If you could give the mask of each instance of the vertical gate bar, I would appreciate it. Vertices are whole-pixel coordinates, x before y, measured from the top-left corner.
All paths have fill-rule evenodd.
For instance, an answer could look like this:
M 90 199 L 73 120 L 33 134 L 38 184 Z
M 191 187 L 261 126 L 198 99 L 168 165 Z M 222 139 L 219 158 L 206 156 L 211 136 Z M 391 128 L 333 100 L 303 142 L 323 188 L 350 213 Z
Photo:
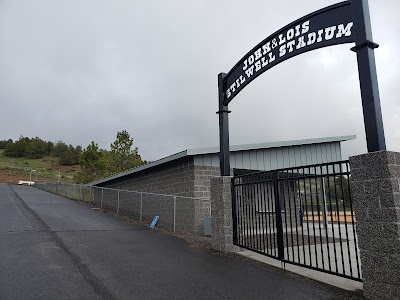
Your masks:
M 282 181 L 279 180 L 279 174 L 277 171 L 278 189 L 279 189 L 278 192 L 280 199 L 283 199 L 283 207 L 285 219 L 284 221 L 285 223 L 285 228 L 284 241 L 286 238 L 286 247 L 287 260 L 289 257 L 289 250 L 288 233 L 287 214 L 286 199 L 285 195 L 285 191 L 284 182 L 285 184 L 284 177 Z M 282 195 L 280 194 L 281 190 L 280 188 L 282 185 Z
M 117 194 L 117 216 L 119 214 L 120 200 L 120 192 L 118 189 Z
M 257 204 L 258 198 L 257 189 L 259 177 L 259 175 L 255 175 L 255 179 L 253 187 L 253 203 L 254 219 L 255 223 L 254 224 L 255 230 L 256 244 L 257 250 L 260 250 L 261 246 L 261 241 L 259 231 L 259 226 L 257 208 Z
M 244 204 L 245 208 L 245 214 L 246 232 L 246 246 L 251 248 L 251 240 L 250 233 L 251 235 L 250 226 L 249 209 L 248 205 L 249 201 L 248 190 L 248 185 L 246 180 L 244 187 L 245 191 L 245 200 Z
M 305 207 L 305 212 L 307 219 L 306 228 L 307 226 L 307 232 L 308 250 L 308 254 L 310 266 L 312 265 L 311 248 L 309 224 L 309 216 L 307 198 L 307 189 L 306 182 L 306 178 L 304 175 L 303 179 L 304 195 L 305 201 L 304 199 Z M 304 174 L 306 169 L 304 167 L 303 170 L 303 176 Z
M 270 236 L 269 232 L 270 228 L 268 221 L 269 221 L 269 207 L 268 200 L 269 202 L 268 192 L 268 181 L 265 181 L 263 184 L 263 190 L 264 206 L 264 210 L 265 212 L 263 216 L 264 216 L 265 228 L 265 236 L 267 251 L 269 254 L 273 254 L 272 253 L 270 250 L 271 248 L 269 236 L 270 238 Z M 266 173 L 264 179 L 265 180 L 269 179 L 268 178 L 268 176 Z
M 248 187 L 249 187 L 249 204 L 248 206 L 249 210 L 250 228 L 251 244 L 253 249 L 256 249 L 257 246 L 256 245 L 257 242 L 255 238 L 254 231 L 255 226 L 254 226 L 253 202 L 254 200 L 253 195 L 254 179 L 253 175 L 250 175 L 251 181 Z
M 305 233 L 304 233 L 306 229 L 305 221 L 306 223 L 305 216 L 305 212 L 306 214 L 305 207 L 305 203 L 304 196 L 305 198 L 304 192 L 305 188 L 304 183 L 305 185 L 304 178 L 302 179 L 304 180 L 299 179 L 299 184 L 301 187 L 301 189 L 299 193 L 300 197 L 301 206 L 302 224 L 302 238 L 303 258 L 303 263 L 306 264 L 306 257 L 307 257 L 305 248 L 306 244 L 305 239 Z M 302 168 L 300 168 L 302 176 L 304 176 L 304 169 Z
M 236 193 L 235 178 L 234 176 L 231 180 L 231 185 L 232 205 L 232 211 L 233 231 L 233 244 L 236 245 L 238 244 L 238 239 L 237 241 L 238 232 L 237 234 L 238 229 L 238 225 L 237 210 L 237 200 Z
M 104 188 L 101 188 L 101 199 L 100 208 L 102 208 L 103 202 L 103 196 Z
M 324 178 L 322 173 L 321 174 L 322 175 L 321 182 L 322 193 L 323 207 L 323 214 L 324 222 L 323 224 L 327 229 L 328 225 L 327 208 L 326 199 L 326 190 Z M 322 171 L 322 166 L 320 166 L 321 170 L 321 173 Z
M 296 225 L 295 230 L 296 228 L 296 235 L 297 247 L 297 251 L 298 263 L 300 263 L 300 245 L 299 241 L 298 224 L 299 224 L 298 221 L 300 222 L 297 217 L 299 210 L 297 209 L 296 202 L 297 189 L 296 188 L 296 180 L 294 174 L 294 169 L 292 169 L 293 185 L 293 194 L 295 211 L 294 212 L 296 224 L 294 225 Z M 297 175 L 298 177 L 298 173 L 297 171 Z M 300 209 L 300 206 L 299 207 Z
M 265 215 L 264 202 L 263 183 L 263 178 L 264 174 L 263 174 L 261 175 L 260 176 L 260 182 L 258 186 L 259 202 L 260 220 L 260 224 L 261 232 L 260 232 L 262 239 L 262 249 L 265 254 L 266 249 L 265 234 L 265 230 L 264 213 Z
M 270 216 L 272 225 L 271 228 L 272 229 L 271 236 L 273 243 L 274 254 L 278 259 L 278 244 L 277 237 L 278 233 L 276 225 L 277 224 L 276 219 L 276 209 L 277 211 L 276 204 L 276 197 L 274 187 L 275 187 L 274 180 L 274 173 L 272 173 L 272 178 L 270 186 L 271 203 L 270 204 L 272 208 Z
M 244 177 L 241 177 L 241 182 L 242 194 L 241 198 L 242 214 L 242 221 L 243 225 L 242 236 L 242 241 L 243 245 L 246 245 L 248 240 L 247 229 L 248 223 L 246 211 L 246 190 L 245 181 Z
M 272 231 L 274 227 L 273 222 L 271 222 L 271 213 L 273 212 L 272 203 L 274 199 L 271 194 L 271 185 L 272 183 L 270 179 L 271 175 L 269 172 L 267 176 L 268 180 L 266 186 L 266 194 L 267 198 L 266 203 L 268 214 L 266 215 L 268 224 L 268 229 L 267 234 L 268 234 L 267 238 L 269 245 L 269 249 L 270 255 L 276 254 L 275 251 L 275 239 L 274 234 L 275 229 L 272 233 Z
M 316 267 L 318 267 L 318 260 L 317 247 L 316 234 L 315 225 L 314 206 L 313 197 L 312 186 L 311 167 L 309 167 L 309 185 L 310 191 L 311 209 L 312 216 L 313 232 L 312 230 L 313 235 L 314 251 L 315 255 L 315 259 Z
M 258 234 L 260 242 L 260 247 L 263 252 L 265 251 L 265 247 L 264 234 L 262 222 L 262 215 L 263 215 L 261 207 L 261 184 L 262 176 L 260 173 L 258 176 L 257 189 L 256 188 L 257 197 L 257 214 L 258 230 Z
M 350 176 L 348 172 L 347 176 L 348 188 L 349 189 L 350 203 L 351 216 L 352 224 L 353 235 L 355 250 L 356 259 L 357 263 L 357 275 L 359 279 L 361 278 L 360 263 L 357 249 L 358 249 L 357 241 L 356 237 L 355 222 L 354 218 L 355 219 L 353 211 L 353 206 L 352 201 L 353 201 L 351 188 L 350 187 Z M 349 167 L 349 163 L 346 163 L 346 169 L 349 170 L 350 166 Z
M 282 220 L 280 203 L 279 194 L 279 189 L 277 177 L 277 171 L 274 171 L 273 174 L 274 180 L 275 200 L 276 220 L 277 235 L 278 249 L 278 259 L 283 260 L 284 258 L 284 254 L 283 235 Z
M 253 202 L 254 201 L 253 194 L 254 180 L 254 176 L 250 174 L 251 182 L 249 186 L 249 208 L 250 226 L 250 232 L 252 244 L 253 249 L 257 247 L 256 245 L 257 243 L 256 238 L 254 232 L 255 227 L 254 225 L 254 221 Z
M 345 197 L 343 185 L 344 185 L 343 180 L 344 173 L 343 172 L 342 164 L 339 164 L 340 170 L 340 175 L 341 173 L 340 180 L 341 190 L 343 201 L 344 221 L 345 225 L 345 229 L 347 245 L 348 255 L 350 271 L 350 276 L 353 276 L 352 263 L 350 251 L 349 236 L 348 232 L 347 215 L 345 201 Z M 346 274 L 346 273 L 344 269 L 344 274 Z
M 291 200 L 290 190 L 291 192 L 290 184 L 292 181 L 290 180 L 289 171 L 287 171 L 288 173 L 287 187 L 289 212 L 290 230 L 291 240 L 292 256 L 292 260 L 295 261 L 294 238 L 293 240 L 293 231 L 292 208 L 292 203 L 291 205 L 292 199 Z M 292 174 L 291 178 L 293 181 L 293 168 L 292 170 Z M 294 211 L 296 215 L 296 210 L 294 210 Z M 296 224 L 296 229 L 297 227 L 297 222 Z
M 261 249 L 260 248 L 261 240 L 260 242 L 260 237 L 258 229 L 257 207 L 256 204 L 257 199 L 257 195 L 256 191 L 257 185 L 258 175 L 254 175 L 254 181 L 252 191 L 253 203 L 252 208 L 253 206 L 253 214 L 254 230 L 254 234 L 256 245 L 257 250 Z
M 339 241 L 340 246 L 340 250 L 342 263 L 343 273 L 345 268 L 344 262 L 343 249 L 342 235 L 341 228 L 340 215 L 338 199 L 337 183 L 336 174 L 334 177 L 335 196 L 336 207 L 337 217 L 338 228 L 340 243 Z M 334 170 L 335 175 L 336 173 L 336 165 L 333 166 Z
M 322 177 L 321 179 L 322 183 L 322 194 L 323 198 L 325 215 L 324 216 L 325 233 L 326 239 L 326 244 L 327 248 L 328 260 L 329 271 L 332 271 L 331 259 L 329 242 L 328 227 L 327 211 L 326 196 L 325 179 L 323 175 Z M 322 176 L 323 174 L 323 168 L 320 165 L 321 171 Z M 328 175 L 328 168 L 326 165 L 326 172 Z M 329 181 L 329 177 L 330 176 L 326 177 Z
M 253 175 L 252 195 L 253 201 L 252 207 L 253 223 L 253 230 L 255 241 L 255 246 L 258 251 L 260 247 L 260 240 L 258 232 L 257 208 L 256 204 L 257 198 L 256 190 L 257 184 L 258 175 Z
M 241 239 L 242 234 L 241 233 L 243 229 L 242 224 L 242 219 L 241 221 L 242 216 L 241 205 L 241 187 L 240 183 L 241 178 L 239 177 L 237 177 L 232 179 L 235 185 L 235 197 L 236 201 L 237 219 L 237 230 L 236 234 L 237 234 L 236 238 L 238 245 L 241 245 L 242 244 Z
M 330 185 L 331 179 L 330 181 L 331 174 L 329 174 L 329 168 L 327 167 L 328 176 L 327 179 L 328 177 L 327 183 L 328 181 L 328 194 L 330 210 L 330 215 L 332 230 L 332 236 L 333 244 L 334 256 L 336 271 L 337 274 L 338 272 L 337 253 L 336 249 L 335 240 L 335 233 L 333 217 L 332 198 Z
M 238 184 L 240 184 L 240 186 L 238 186 L 239 190 L 239 195 L 238 193 L 239 199 L 238 197 L 239 203 L 238 201 L 239 206 L 240 216 L 240 227 L 239 236 L 238 238 L 241 245 L 245 244 L 244 243 L 245 230 L 244 213 L 244 207 L 243 202 L 244 194 L 243 196 L 244 191 L 242 183 L 243 183 L 243 179 L 241 176 L 238 180 Z
M 325 263 L 323 247 L 324 243 L 323 244 L 322 238 L 321 219 L 322 215 L 320 207 L 320 198 L 319 194 L 318 183 L 320 183 L 321 173 L 319 177 L 317 173 L 319 173 L 318 172 L 316 167 L 314 165 L 314 172 L 316 176 L 315 179 L 316 193 L 316 197 L 318 212 L 318 217 L 319 237 L 320 245 L 321 249 L 320 249 L 322 260 L 322 269 L 325 269 Z

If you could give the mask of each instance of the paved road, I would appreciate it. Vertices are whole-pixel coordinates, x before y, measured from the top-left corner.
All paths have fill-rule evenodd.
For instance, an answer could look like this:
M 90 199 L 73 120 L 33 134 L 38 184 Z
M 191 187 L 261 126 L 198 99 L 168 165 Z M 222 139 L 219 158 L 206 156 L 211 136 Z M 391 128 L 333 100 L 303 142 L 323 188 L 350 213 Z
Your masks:
M 348 292 L 263 265 L 241 257 L 217 253 L 189 245 L 186 241 L 150 230 L 146 227 L 131 224 L 79 203 L 28 186 L 10 186 L 0 183 L 0 299 L 297 299 L 361 299 L 359 295 Z

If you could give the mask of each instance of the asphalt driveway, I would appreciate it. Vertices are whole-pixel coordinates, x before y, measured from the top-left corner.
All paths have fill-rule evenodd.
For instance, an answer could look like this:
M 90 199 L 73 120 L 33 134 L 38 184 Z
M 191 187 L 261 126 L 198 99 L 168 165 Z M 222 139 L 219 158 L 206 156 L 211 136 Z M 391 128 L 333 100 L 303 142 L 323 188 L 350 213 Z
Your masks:
M 0 299 L 298 299 L 362 299 L 359 294 L 346 291 L 320 283 L 234 255 L 226 255 L 191 245 L 184 240 L 152 230 L 144 226 L 132 224 L 97 210 L 92 210 L 89 206 L 31 187 L 0 184 Z

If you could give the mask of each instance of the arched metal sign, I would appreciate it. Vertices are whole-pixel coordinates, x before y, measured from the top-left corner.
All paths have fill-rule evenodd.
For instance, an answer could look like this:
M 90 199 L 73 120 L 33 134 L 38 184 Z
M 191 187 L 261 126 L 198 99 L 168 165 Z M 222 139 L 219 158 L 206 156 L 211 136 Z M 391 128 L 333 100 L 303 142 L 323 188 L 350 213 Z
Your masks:
M 372 37 L 367 0 L 353 0 L 343 2 L 324 8 L 299 19 L 282 28 L 262 41 L 251 50 L 226 74 L 222 73 L 218 75 L 219 101 L 220 151 L 220 159 L 221 175 L 227 177 L 230 173 L 229 152 L 228 103 L 246 86 L 265 71 L 290 58 L 303 53 L 320 48 L 334 45 L 355 42 L 356 46 L 351 49 L 357 53 L 360 82 L 368 151 L 372 152 L 386 149 L 382 121 L 373 49 L 379 46 L 372 42 Z

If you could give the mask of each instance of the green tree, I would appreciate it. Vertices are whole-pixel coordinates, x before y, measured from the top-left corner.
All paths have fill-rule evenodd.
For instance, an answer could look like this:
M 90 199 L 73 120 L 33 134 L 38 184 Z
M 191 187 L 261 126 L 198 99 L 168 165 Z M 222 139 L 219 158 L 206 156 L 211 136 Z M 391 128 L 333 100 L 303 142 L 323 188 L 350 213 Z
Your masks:
M 80 156 L 80 152 L 81 154 L 82 150 L 80 146 L 78 146 L 75 148 L 71 145 L 70 145 L 63 151 L 62 151 L 59 157 L 59 163 L 62 165 L 75 165 L 79 164 Z
M 44 157 L 47 153 L 47 143 L 38 137 L 30 139 L 26 147 L 24 156 L 35 159 Z
M 133 144 L 133 140 L 127 131 L 123 129 L 123 131 L 117 133 L 117 137 L 113 144 L 111 144 L 110 161 L 110 165 L 109 167 L 110 173 L 117 173 L 129 169 L 137 167 L 144 164 L 141 157 L 138 153 L 138 148 L 136 147 L 132 149 Z
M 60 140 L 61 141 L 57 141 L 53 146 L 52 150 L 51 155 L 56 157 L 60 157 L 63 153 L 64 152 L 68 151 L 68 147 L 65 143 Z
M 54 147 L 54 143 L 50 141 L 48 141 L 47 144 L 47 155 L 50 155 L 53 151 Z
M 107 151 L 103 150 L 98 147 L 98 144 L 93 141 L 83 150 L 80 156 L 80 163 L 82 170 L 77 174 L 76 181 L 79 183 L 87 183 L 107 176 L 107 170 L 109 165 Z
M 8 144 L 12 144 L 13 142 L 13 140 L 11 139 L 7 139 L 9 140 L 1 140 L 0 143 L 0 149 L 5 149 Z
M 350 209 L 350 202 L 351 196 L 350 192 L 351 178 L 347 179 L 347 176 L 334 176 L 336 177 L 331 176 L 331 177 L 325 179 L 325 185 L 326 193 L 327 197 L 331 199 L 332 203 L 336 204 L 336 199 L 338 200 L 339 210 L 343 210 L 343 205 L 346 209 Z
M 30 141 L 31 140 L 27 137 L 20 136 L 19 140 L 14 142 L 15 143 L 9 143 L 6 147 L 4 151 L 4 155 L 6 156 L 15 157 L 21 157 L 25 156 L 26 150 L 27 146 L 28 147 Z

